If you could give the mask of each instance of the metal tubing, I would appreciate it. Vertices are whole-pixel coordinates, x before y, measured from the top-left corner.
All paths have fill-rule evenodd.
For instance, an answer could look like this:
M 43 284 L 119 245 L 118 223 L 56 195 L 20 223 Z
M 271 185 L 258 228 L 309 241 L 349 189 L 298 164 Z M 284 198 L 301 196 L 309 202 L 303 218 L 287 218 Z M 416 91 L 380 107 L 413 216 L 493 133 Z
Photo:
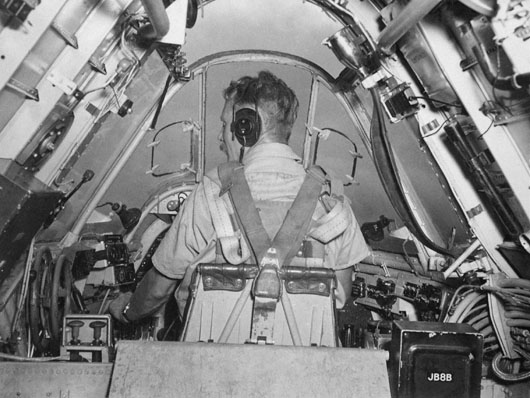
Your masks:
M 292 306 L 289 298 L 287 293 L 283 293 L 281 297 L 281 301 L 285 316 L 290 332 L 293 342 L 293 346 L 301 346 L 302 342 Z
M 468 133 L 470 129 L 477 129 L 473 124 L 467 123 L 465 119 L 459 118 L 445 126 L 444 129 L 450 142 L 453 143 L 458 153 L 468 166 L 477 184 L 481 187 L 488 198 L 493 210 L 504 227 L 509 236 L 514 239 L 522 233 L 522 227 L 518 219 L 497 187 L 485 166 L 480 152 L 475 149 L 470 141 Z
M 377 40 L 377 44 L 382 51 L 387 54 L 391 52 L 391 47 L 415 25 L 439 4 L 441 3 L 441 0 L 412 0 L 403 8 L 396 18 L 392 20 L 380 34 Z
M 166 35 L 169 31 L 170 25 L 169 19 L 162 0 L 141 0 L 142 3 L 151 23 L 151 29 L 147 29 L 141 32 L 141 34 L 144 38 L 153 39 L 159 39 Z
M 16 267 L 12 269 L 8 277 L 2 281 L 0 292 L 0 312 L 2 312 L 13 295 L 25 275 L 25 269 L 20 262 Z
M 460 266 L 475 250 L 481 246 L 481 242 L 477 239 L 453 262 L 453 264 L 443 272 L 444 278 L 447 279 L 453 272 L 457 270 Z
M 234 306 L 222 331 L 220 336 L 218 340 L 219 343 L 226 343 L 229 337 L 232 332 L 233 328 L 243 309 L 250 295 L 252 284 L 248 280 L 245 288 L 241 293 Z

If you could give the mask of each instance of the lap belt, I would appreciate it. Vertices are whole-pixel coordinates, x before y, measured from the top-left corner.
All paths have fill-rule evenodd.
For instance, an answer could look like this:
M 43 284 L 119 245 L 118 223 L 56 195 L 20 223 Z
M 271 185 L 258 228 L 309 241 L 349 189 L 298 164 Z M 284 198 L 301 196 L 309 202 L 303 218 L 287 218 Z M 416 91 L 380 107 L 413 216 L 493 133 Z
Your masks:
M 319 295 L 328 297 L 331 293 L 333 282 L 335 276 L 334 271 L 328 268 L 318 267 L 283 266 L 279 271 L 279 276 L 286 291 L 291 294 L 308 294 Z M 239 265 L 227 264 L 208 264 L 204 263 L 197 266 L 198 271 L 202 277 L 202 284 L 205 291 L 219 290 L 239 292 L 243 290 L 248 280 L 254 280 L 258 274 L 259 270 L 259 266 L 252 264 L 243 264 Z
M 254 204 L 248 184 L 244 175 L 244 166 L 236 162 L 229 162 L 219 166 L 218 172 L 222 186 L 220 195 L 228 191 L 239 226 L 259 266 L 259 270 L 254 282 L 253 290 L 254 302 L 250 343 L 260 343 L 273 344 L 273 332 L 274 318 L 276 306 L 281 297 L 282 290 L 280 274 L 280 268 L 285 264 L 289 264 L 298 251 L 311 223 L 311 217 L 314 212 L 324 181 L 324 175 L 320 168 L 313 166 L 308 172 L 301 187 L 278 232 L 272 241 L 263 227 L 259 214 Z

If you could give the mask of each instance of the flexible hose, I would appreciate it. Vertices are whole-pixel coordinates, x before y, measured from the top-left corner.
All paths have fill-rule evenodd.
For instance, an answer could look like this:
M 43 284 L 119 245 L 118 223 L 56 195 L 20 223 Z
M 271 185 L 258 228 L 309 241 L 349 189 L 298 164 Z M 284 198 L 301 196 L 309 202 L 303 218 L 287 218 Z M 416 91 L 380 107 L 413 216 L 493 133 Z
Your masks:
M 486 336 L 492 335 L 492 338 L 493 336 L 496 342 L 497 340 L 497 336 L 494 335 L 493 330 L 493 326 L 490 325 L 479 332 Z
M 376 41 L 378 45 L 384 53 L 389 54 L 392 46 L 412 28 L 416 24 L 422 19 L 439 4 L 441 3 L 441 0 L 413 0 L 405 6 L 380 34 Z
M 512 319 L 517 319 L 515 318 L 521 319 L 525 319 L 530 320 L 530 313 L 522 311 L 506 311 L 505 314 L 506 317 Z
M 495 375 L 501 379 L 505 381 L 515 382 L 518 381 L 522 381 L 530 379 L 530 371 L 525 372 L 521 373 L 511 374 L 513 373 L 508 373 L 501 368 L 501 362 L 504 358 L 502 352 L 498 352 L 494 357 L 492 361 L 492 369 Z
M 471 324 L 487 316 L 488 316 L 487 305 L 487 304 L 476 305 L 467 315 L 466 318 L 468 318 L 475 314 L 475 313 L 479 312 L 480 313 L 469 320 L 464 322 Z
M 508 326 L 513 327 L 530 328 L 530 320 L 526 319 L 507 319 L 506 324 Z
M 494 336 L 490 336 L 484 339 L 484 344 L 491 343 L 497 343 L 497 337 L 493 335 Z M 499 349 L 499 345 L 498 344 L 494 344 L 488 347 L 489 352 L 490 351 L 495 351 Z
M 484 334 L 486 334 L 486 329 L 488 326 L 489 325 L 491 329 L 491 323 L 488 317 L 486 315 L 486 317 L 472 324 L 470 322 L 466 322 L 469 324 L 474 328 L 479 331 L 480 331 Z
M 475 307 L 468 315 L 469 318 L 475 312 L 480 311 L 480 313 L 472 318 L 466 321 L 465 322 L 471 325 L 472 325 L 477 322 L 488 316 L 488 312 L 484 310 L 486 306 L 487 305 L 482 305 Z
M 452 314 L 450 315 L 449 316 L 449 312 L 453 306 L 456 300 L 460 295 L 462 290 L 467 289 L 465 288 L 470 289 L 469 291 L 465 293 L 466 295 L 472 292 L 471 288 L 472 289 L 476 289 L 478 287 L 474 285 L 460 285 L 456 290 L 451 298 L 451 299 L 449 303 L 446 308 L 447 308 L 448 313 L 444 315 L 444 322 L 448 322 L 448 320 Z
M 530 280 L 523 279 L 519 278 L 507 278 L 505 279 L 501 279 L 497 281 L 497 285 L 502 288 L 517 288 L 526 289 L 530 291 Z
M 456 307 L 454 313 L 448 318 L 447 322 L 457 322 L 457 321 L 461 316 L 463 312 L 467 309 L 470 303 L 471 303 L 478 298 L 480 298 L 481 294 L 476 292 L 472 292 L 466 296 Z
M 464 320 L 469 314 L 473 309 L 477 303 L 484 299 L 484 295 L 477 292 L 477 296 L 472 299 L 466 306 L 462 311 L 460 315 L 457 319 L 456 317 L 456 322 L 459 323 L 463 322 Z
M 494 293 L 502 297 L 505 302 L 503 307 L 506 320 L 506 326 L 513 328 L 519 328 L 530 329 L 530 281 L 518 278 L 508 278 L 495 281 L 497 286 L 491 286 L 484 290 Z M 518 381 L 530 379 L 530 370 L 522 373 L 516 372 L 512 373 L 508 373 L 500 367 L 502 366 L 503 353 L 499 352 L 494 358 L 492 362 L 492 370 L 501 379 L 507 381 Z M 514 347 L 514 351 L 524 358 L 529 355 L 528 350 L 522 347 L 518 348 Z M 519 366 L 528 364 L 517 362 L 513 362 Z M 510 331 L 513 333 L 514 329 Z
M 141 36 L 147 39 L 160 39 L 168 33 L 170 28 L 170 23 L 169 18 L 162 0 L 141 0 L 143 7 L 149 18 L 151 25 L 145 26 L 140 32 Z
M 11 329 L 11 331 L 13 334 L 18 326 L 20 316 L 21 316 L 28 291 L 30 276 L 31 265 L 33 260 L 34 247 L 35 243 L 35 237 L 33 237 L 30 243 L 26 260 L 20 293 L 19 300 L 14 318 Z
M 515 90 L 527 87 L 530 83 L 530 73 L 515 74 L 510 76 L 499 76 L 491 71 L 484 53 L 484 49 L 479 46 L 473 47 L 472 51 L 484 75 L 493 87 L 502 90 Z
M 504 287 L 501 289 L 507 293 L 513 294 L 516 295 L 526 296 L 526 297 L 530 298 L 530 290 L 523 289 L 517 288 L 510 288 Z

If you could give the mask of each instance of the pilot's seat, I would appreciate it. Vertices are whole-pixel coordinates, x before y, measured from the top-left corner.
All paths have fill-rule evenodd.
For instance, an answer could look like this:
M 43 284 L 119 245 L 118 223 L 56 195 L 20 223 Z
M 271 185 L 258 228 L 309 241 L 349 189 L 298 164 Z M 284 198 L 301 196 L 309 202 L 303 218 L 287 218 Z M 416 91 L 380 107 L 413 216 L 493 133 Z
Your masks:
M 241 164 L 230 162 L 220 166 L 218 171 L 220 183 L 214 178 L 205 178 L 204 182 L 206 195 L 218 238 L 216 264 L 198 264 L 191 285 L 191 292 L 186 311 L 184 326 L 180 340 L 190 342 L 243 343 L 259 343 L 283 345 L 336 347 L 338 342 L 335 323 L 335 271 L 324 267 L 325 244 L 343 232 L 348 221 L 343 203 L 337 199 L 328 200 L 327 205 L 317 204 L 322 197 L 331 198 L 329 181 L 320 168 L 313 167 L 309 170 L 297 196 L 288 210 L 282 225 L 271 242 L 266 227 L 267 222 L 256 209 Z
M 325 268 L 281 267 L 280 276 L 281 295 L 278 301 L 274 298 L 264 305 L 256 305 L 253 289 L 257 285 L 258 265 L 235 266 L 227 264 L 203 264 L 198 267 L 193 284 L 188 316 L 185 323 L 182 340 L 225 343 L 245 343 L 249 342 L 284 345 L 324 346 L 335 347 L 337 342 L 334 311 L 334 271 Z

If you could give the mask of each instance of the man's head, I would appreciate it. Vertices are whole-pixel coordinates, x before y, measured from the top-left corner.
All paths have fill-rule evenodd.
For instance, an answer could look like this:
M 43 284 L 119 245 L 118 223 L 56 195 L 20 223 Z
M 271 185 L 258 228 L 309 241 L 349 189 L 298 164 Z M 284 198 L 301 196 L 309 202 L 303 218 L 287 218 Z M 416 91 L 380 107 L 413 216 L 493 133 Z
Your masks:
M 288 143 L 292 127 L 297 117 L 298 101 L 293 91 L 280 79 L 268 71 L 260 71 L 257 77 L 245 76 L 236 81 L 232 81 L 223 94 L 226 101 L 222 116 L 223 125 L 222 140 L 224 149 L 230 160 L 236 160 L 241 147 L 254 145 L 254 142 L 271 142 Z M 247 135 L 249 131 L 257 135 Z

